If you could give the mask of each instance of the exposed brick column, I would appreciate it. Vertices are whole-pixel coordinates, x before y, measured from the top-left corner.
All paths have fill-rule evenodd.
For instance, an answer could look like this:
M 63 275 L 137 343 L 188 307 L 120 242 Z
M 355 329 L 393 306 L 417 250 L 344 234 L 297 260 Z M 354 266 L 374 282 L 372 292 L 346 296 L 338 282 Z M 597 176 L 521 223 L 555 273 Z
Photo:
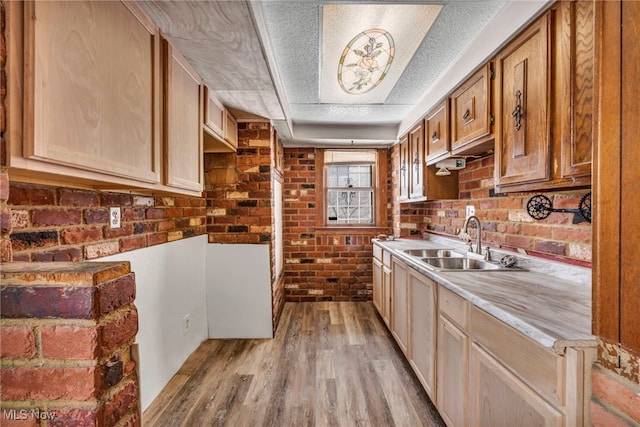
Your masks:
M 47 419 L 47 426 L 111 426 L 121 423 L 132 426 L 140 425 L 137 370 L 131 356 L 131 350 L 138 327 L 138 313 L 133 303 L 135 296 L 135 278 L 127 262 L 92 263 L 29 263 L 15 262 L 2 265 L 0 296 L 0 344 L 1 368 L 0 383 L 1 395 L 0 425 L 41 425 L 40 420 Z

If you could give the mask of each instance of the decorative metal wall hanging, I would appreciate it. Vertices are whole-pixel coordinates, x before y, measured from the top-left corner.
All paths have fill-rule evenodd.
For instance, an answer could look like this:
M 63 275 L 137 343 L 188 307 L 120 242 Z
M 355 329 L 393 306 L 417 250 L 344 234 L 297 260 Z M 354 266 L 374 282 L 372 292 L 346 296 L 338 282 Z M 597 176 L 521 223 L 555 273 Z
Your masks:
M 553 212 L 574 213 L 573 224 L 577 224 L 585 221 L 591 223 L 591 192 L 584 195 L 579 202 L 578 209 L 573 209 L 553 208 L 552 201 L 547 196 L 541 195 L 533 196 L 527 203 L 527 213 L 533 218 L 537 220 L 545 219 Z

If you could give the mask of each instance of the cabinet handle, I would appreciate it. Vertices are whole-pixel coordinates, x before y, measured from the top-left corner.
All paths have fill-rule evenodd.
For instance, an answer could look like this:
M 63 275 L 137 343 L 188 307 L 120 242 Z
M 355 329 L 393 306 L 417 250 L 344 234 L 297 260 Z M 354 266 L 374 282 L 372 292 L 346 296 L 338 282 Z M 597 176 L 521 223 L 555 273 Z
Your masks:
M 461 117 L 466 120 L 470 115 L 470 109 L 467 109 L 463 116 Z
M 438 139 L 438 135 L 437 131 L 434 131 L 431 137 L 432 141 L 434 141 Z
M 523 114 L 521 103 L 522 92 L 518 89 L 515 94 L 516 102 L 515 108 L 511 114 L 512 117 L 514 117 L 514 126 L 517 132 L 520 130 L 522 126 L 521 121 Z

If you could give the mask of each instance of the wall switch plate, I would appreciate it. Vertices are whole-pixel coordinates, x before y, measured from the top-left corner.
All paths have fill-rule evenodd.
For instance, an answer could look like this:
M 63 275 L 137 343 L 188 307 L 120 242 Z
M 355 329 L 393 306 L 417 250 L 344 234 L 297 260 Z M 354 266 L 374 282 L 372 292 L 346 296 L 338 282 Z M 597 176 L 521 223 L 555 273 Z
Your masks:
M 111 207 L 110 210 L 110 228 L 113 229 L 117 229 L 121 227 L 121 208 L 119 207 Z
M 183 317 L 183 335 L 187 335 L 190 331 L 190 315 L 188 314 Z
M 475 215 L 475 206 L 471 205 L 467 205 L 466 208 L 466 218 L 468 218 L 471 216 Z

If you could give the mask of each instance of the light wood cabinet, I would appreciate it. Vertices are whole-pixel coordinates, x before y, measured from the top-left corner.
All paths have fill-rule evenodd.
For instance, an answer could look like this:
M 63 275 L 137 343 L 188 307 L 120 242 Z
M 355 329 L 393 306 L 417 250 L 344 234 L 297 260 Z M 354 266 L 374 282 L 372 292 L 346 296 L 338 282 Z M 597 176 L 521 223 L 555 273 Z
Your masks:
M 164 95 L 164 102 L 165 184 L 170 186 L 195 191 L 202 191 L 203 186 L 202 153 L 202 100 L 203 88 L 200 77 L 183 56 L 167 41 L 163 39 L 163 52 L 165 72 Z
M 149 183 L 160 183 L 160 103 L 161 95 L 159 30 L 135 4 L 119 2 L 88 2 L 10 2 L 8 15 L 9 33 L 8 40 L 11 65 L 8 73 L 9 101 L 11 112 L 9 127 L 9 142 L 11 146 L 10 166 L 30 173 L 45 172 L 73 179 L 88 177 L 105 179 L 104 174 Z M 24 105 L 21 97 L 24 92 Z
M 441 286 L 439 290 L 438 299 L 439 312 L 437 338 L 437 404 L 440 413 L 448 426 L 469 426 L 468 365 L 469 361 L 469 338 L 467 334 L 468 316 L 468 303 L 447 289 Z
M 374 256 L 373 261 L 373 303 L 377 310 L 382 315 L 384 310 L 383 303 L 384 298 L 383 277 L 383 266 L 382 261 Z
M 493 148 L 493 141 L 491 97 L 491 64 L 487 63 L 455 90 L 450 97 L 451 123 L 451 150 L 453 155 L 464 154 L 481 154 Z
M 7 129 L 9 175 L 12 181 L 37 182 L 105 189 L 140 190 L 201 196 L 201 136 L 195 135 L 201 127 L 200 79 L 174 49 L 166 57 L 158 26 L 133 2 L 116 1 L 110 2 L 75 1 L 71 2 L 7 2 L 7 108 L 10 112 Z
M 383 249 L 375 244 L 373 250 L 374 255 L 373 262 L 373 303 L 387 326 L 390 325 L 391 298 L 391 256 L 390 252 Z
M 235 152 L 238 146 L 237 129 L 237 121 L 233 116 L 214 95 L 212 91 L 207 87 L 205 87 L 204 110 L 204 121 L 203 125 L 204 135 L 204 152 L 211 153 Z
M 436 400 L 436 335 L 437 313 L 437 284 L 430 279 L 410 268 L 408 277 L 409 289 L 409 309 L 410 341 L 409 361 L 425 390 L 432 400 Z
M 391 332 L 399 346 L 405 355 L 408 355 L 409 335 L 408 278 L 407 266 L 402 262 L 394 258 L 392 260 L 392 292 L 391 300 L 392 304 L 391 315 Z
M 448 99 L 445 99 L 425 115 L 425 145 L 426 161 L 427 165 L 433 164 L 442 159 L 449 157 L 451 148 L 449 126 L 449 104 Z
M 497 192 L 527 191 L 590 185 L 593 141 L 594 85 L 594 3 L 590 1 L 558 2 L 496 55 L 496 128 L 495 182 Z
M 392 271 L 391 267 L 383 263 L 382 278 L 383 309 L 382 314 L 383 320 L 388 328 L 390 325 L 390 320 L 392 303 L 391 300 L 392 278 Z
M 470 381 L 471 406 L 470 417 L 472 426 L 553 427 L 564 426 L 562 414 L 533 391 L 508 369 L 475 343 L 471 347 Z

